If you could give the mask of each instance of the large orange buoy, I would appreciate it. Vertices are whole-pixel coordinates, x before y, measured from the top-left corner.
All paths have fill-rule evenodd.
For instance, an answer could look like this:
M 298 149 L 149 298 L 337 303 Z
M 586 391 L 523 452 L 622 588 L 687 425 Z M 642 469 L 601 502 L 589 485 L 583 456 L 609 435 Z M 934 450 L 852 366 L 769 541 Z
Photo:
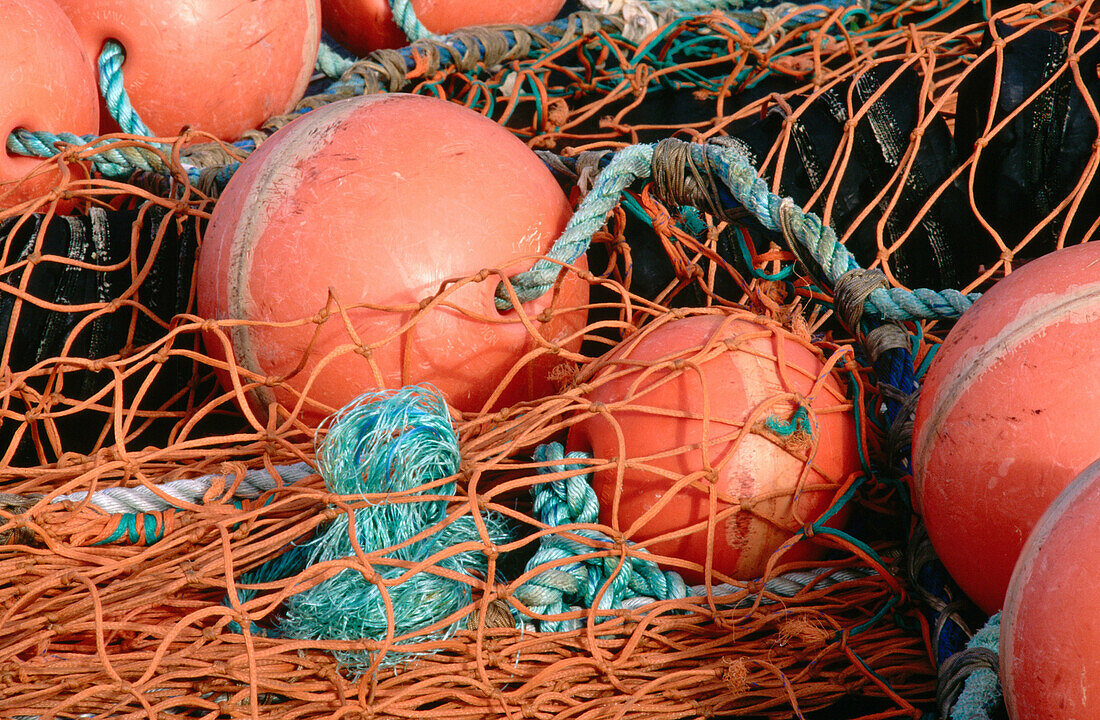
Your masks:
M 529 148 L 496 123 L 459 105 L 420 96 L 390 94 L 345 100 L 314 110 L 274 134 L 237 172 L 216 206 L 201 249 L 197 273 L 199 311 L 208 318 L 282 323 L 318 317 L 333 294 L 326 321 L 289 327 L 247 325 L 229 328 L 239 363 L 262 376 L 287 379 L 284 384 L 256 389 L 256 399 L 265 408 L 273 399 L 293 408 L 301 391 L 320 406 L 306 404 L 304 416 L 314 422 L 369 389 L 433 382 L 455 408 L 480 411 L 507 374 L 516 373 L 499 406 L 552 392 L 551 370 L 560 362 L 551 345 L 579 348 L 576 332 L 585 323 L 588 285 L 574 273 L 566 274 L 559 287 L 517 310 L 499 312 L 493 304 L 498 275 L 463 283 L 483 269 L 499 269 L 513 276 L 549 250 L 572 214 L 566 198 L 549 171 Z M 542 347 L 549 348 L 532 362 L 523 356 Z M 429 299 L 442 292 L 446 296 L 429 307 Z M 208 344 L 211 353 L 220 353 L 217 340 Z
M 1012 570 L 1027 535 L 1050 501 L 1100 452 L 1100 425 L 1096 415 L 1100 393 L 1100 244 L 1091 243 L 1064 249 L 1030 262 L 998 283 L 967 311 L 946 337 L 927 373 L 916 411 L 913 450 L 915 498 L 938 556 L 964 592 L 988 614 L 1000 609 Z
M 1000 632 L 1000 672 L 1007 709 L 1012 720 L 1084 720 L 1094 718 L 1100 690 L 1100 595 L 1097 591 L 1096 555 L 1100 545 L 1100 461 L 1089 466 L 1060 493 L 1036 524 L 1022 550 L 1006 594 Z
M 95 135 L 98 130 L 98 100 L 93 62 L 83 50 L 75 29 L 53 0 L 0 0 L 0 27 L 4 28 L 4 39 L 0 49 L 0 123 L 0 142 L 5 143 L 15 129 Z M 43 173 L 16 187 L 13 183 L 23 178 L 41 164 L 41 160 L 0 151 L 0 208 L 8 207 L 41 195 L 57 184 L 60 172 Z
M 564 0 L 497 0 L 491 3 L 480 0 L 412 0 L 412 8 L 420 21 L 431 33 L 444 34 L 463 27 L 491 24 L 509 24 L 534 25 L 552 21 L 564 5 Z M 361 56 L 378 49 L 402 47 L 410 43 L 404 33 L 394 22 L 389 0 L 322 0 L 324 29 L 343 46 Z
M 836 374 L 827 370 L 820 352 L 776 323 L 745 312 L 662 319 L 628 339 L 598 362 L 587 397 L 592 403 L 589 416 L 569 430 L 569 449 L 590 450 L 596 459 L 615 460 L 615 467 L 594 472 L 592 484 L 600 501 L 601 521 L 625 533 L 626 539 L 641 543 L 703 523 L 692 533 L 645 544 L 650 552 L 704 566 L 710 551 L 714 570 L 741 580 L 761 578 L 771 555 L 798 530 L 819 518 L 831 503 L 837 490 L 860 466 L 852 407 Z M 800 542 L 783 555 L 782 561 L 815 560 L 824 550 L 811 542 Z M 705 577 L 699 569 L 673 564 L 690 582 Z M 708 541 L 707 527 L 713 490 L 716 519 L 712 541 Z M 843 509 L 830 523 L 844 521 Z
M 320 36 L 320 0 L 72 0 L 57 0 L 80 34 L 88 54 L 96 60 L 108 39 L 120 42 L 125 52 L 124 85 L 139 116 L 157 136 L 176 135 L 186 124 L 228 140 L 237 140 L 244 131 L 257 127 L 270 117 L 289 111 L 304 93 L 315 64 Z M 104 131 L 118 129 L 104 109 Z

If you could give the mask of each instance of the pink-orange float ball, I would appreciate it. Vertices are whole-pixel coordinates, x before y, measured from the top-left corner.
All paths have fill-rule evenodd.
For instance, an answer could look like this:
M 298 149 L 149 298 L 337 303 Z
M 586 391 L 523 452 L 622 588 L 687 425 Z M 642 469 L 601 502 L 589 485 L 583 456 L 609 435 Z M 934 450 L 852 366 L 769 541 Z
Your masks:
M 585 323 L 588 284 L 575 273 L 565 273 L 559 287 L 515 310 L 498 311 L 493 304 L 499 275 L 445 289 L 446 299 L 414 318 L 414 312 L 451 281 L 463 281 L 485 269 L 501 269 L 508 277 L 532 266 L 535 256 L 547 253 L 571 216 L 570 204 L 549 171 L 529 148 L 496 123 L 460 105 L 421 96 L 390 94 L 345 100 L 314 110 L 275 133 L 240 168 L 217 203 L 201 249 L 197 272 L 199 311 L 207 318 L 286 323 L 318 316 L 332 295 L 346 311 L 346 319 L 333 304 L 328 321 L 288 327 L 246 325 L 230 328 L 236 359 L 250 371 L 286 382 L 257 389 L 253 399 L 266 408 L 273 399 L 292 409 L 303 391 L 312 402 L 303 406 L 305 418 L 314 423 L 368 390 L 430 381 L 441 390 L 453 408 L 479 412 L 509 373 L 517 372 L 496 406 L 538 397 L 554 391 L 551 373 L 560 360 L 549 346 L 580 347 L 577 331 Z M 220 342 L 208 336 L 209 352 L 220 354 Z M 523 358 L 535 350 L 535 362 Z
M 1095 717 L 1097 699 L 1100 695 L 1100 595 L 1096 570 L 1096 556 L 1100 546 L 1100 462 L 1090 465 L 1059 494 L 1038 521 L 1021 552 L 1006 594 L 1000 629 L 1000 672 L 1007 709 L 1012 720 L 1084 720 Z
M 57 0 L 80 34 L 88 55 L 97 60 L 107 39 L 119 42 L 125 50 L 124 83 L 134 109 L 155 135 L 171 136 L 187 125 L 227 140 L 237 140 L 244 131 L 256 128 L 270 117 L 289 111 L 303 94 L 314 69 L 320 37 L 320 0 L 82 0 Z M 103 108 L 103 132 L 118 130 Z
M 915 499 L 937 553 L 961 589 L 990 615 L 1001 607 L 1010 576 L 1024 541 L 1049 502 L 1100 452 L 1100 422 L 1095 411 L 1100 405 L 1100 244 L 1091 243 L 1064 249 L 1028 263 L 999 282 L 959 319 L 940 347 L 926 375 L 916 411 L 913 448 Z
M 4 144 L 15 129 L 95 135 L 98 130 L 98 97 L 93 63 L 83 50 L 75 29 L 53 0 L 0 0 L 0 27 L 4 28 L 4 38 L 0 46 L 0 139 Z M 16 184 L 42 163 L 41 159 L 18 156 L 5 149 L 0 152 L 0 208 L 8 207 L 39 196 L 53 188 L 59 180 L 61 171 L 44 173 L 20 184 Z
M 634 335 L 598 362 L 586 399 L 593 403 L 587 417 L 569 430 L 569 450 L 590 451 L 595 459 L 616 460 L 615 467 L 594 472 L 591 482 L 600 502 L 600 521 L 623 532 L 628 540 L 647 541 L 703 523 L 688 535 L 646 543 L 648 551 L 705 567 L 709 549 L 714 570 L 739 580 L 761 578 L 773 553 L 797 531 L 818 519 L 831 503 L 838 488 L 860 467 L 852 406 L 836 373 L 827 371 L 822 354 L 773 321 L 743 312 L 692 316 L 664 321 Z M 782 562 L 818 559 L 825 550 L 814 542 L 798 542 L 781 557 Z M 768 422 L 789 423 L 800 401 L 807 410 L 807 426 L 785 436 L 768 428 Z M 703 580 L 705 572 L 669 563 L 691 582 Z M 712 487 L 716 493 L 713 545 L 707 535 Z M 842 523 L 847 513 L 842 509 L 828 524 Z
M 491 2 L 480 0 L 412 0 L 412 8 L 420 22 L 431 32 L 445 34 L 463 27 L 491 24 L 509 24 L 536 25 L 552 21 L 564 5 L 564 0 L 498 0 Z M 389 0 L 322 0 L 324 28 L 337 42 L 360 56 L 378 49 L 403 47 L 409 44 L 405 34 L 394 22 Z

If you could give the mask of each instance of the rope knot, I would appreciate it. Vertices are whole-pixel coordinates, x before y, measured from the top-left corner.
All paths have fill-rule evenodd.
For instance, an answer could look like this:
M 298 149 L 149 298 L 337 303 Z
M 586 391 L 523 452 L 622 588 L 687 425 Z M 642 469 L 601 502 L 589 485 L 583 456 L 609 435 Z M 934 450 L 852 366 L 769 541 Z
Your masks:
M 457 434 L 442 396 L 431 387 L 408 386 L 399 390 L 366 394 L 327 420 L 318 431 L 317 463 L 329 491 L 335 495 L 357 497 L 402 495 L 408 502 L 348 502 L 325 529 L 310 541 L 286 548 L 281 555 L 244 575 L 242 585 L 280 581 L 319 563 L 366 556 L 366 562 L 339 571 L 287 599 L 276 628 L 280 636 L 299 639 L 382 640 L 389 635 L 410 637 L 410 642 L 445 639 L 461 628 L 464 619 L 441 623 L 472 603 L 474 590 L 489 571 L 485 550 L 512 541 L 506 521 L 496 513 L 483 513 L 480 519 L 487 533 L 486 539 L 472 516 L 447 517 L 448 497 L 455 494 L 461 455 Z M 338 651 L 339 660 L 359 672 L 372 667 L 370 651 Z M 402 662 L 406 656 L 398 649 L 385 655 L 385 662 Z M 434 557 L 433 566 L 414 573 L 407 569 Z M 259 591 L 241 588 L 242 603 Z M 475 549 L 446 552 L 463 544 Z M 438 631 L 424 632 L 431 625 L 444 625 Z M 374 563 L 374 556 L 395 562 Z
M 834 294 L 836 307 L 839 318 L 846 328 L 853 332 L 858 332 L 866 301 L 875 289 L 890 287 L 885 276 L 880 270 L 867 270 L 860 268 L 854 268 L 844 273 L 835 284 Z

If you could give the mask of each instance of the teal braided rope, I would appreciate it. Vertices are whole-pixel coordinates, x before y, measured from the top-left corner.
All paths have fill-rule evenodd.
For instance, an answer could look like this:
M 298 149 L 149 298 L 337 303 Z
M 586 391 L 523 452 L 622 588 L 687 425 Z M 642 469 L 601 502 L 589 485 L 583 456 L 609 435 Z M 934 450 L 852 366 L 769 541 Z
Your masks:
M 91 158 L 95 170 L 109 178 L 116 179 L 129 177 L 134 171 L 141 170 L 149 172 L 165 172 L 165 166 L 160 156 L 153 151 L 143 147 L 129 146 L 117 146 L 115 141 L 104 140 L 93 147 L 97 153 Z M 96 139 L 94 135 L 79 136 L 71 133 L 57 133 L 17 129 L 10 134 L 6 143 L 7 149 L 14 154 L 32 157 L 49 158 L 57 156 L 62 151 L 57 147 L 59 143 L 70 145 L 84 145 Z
M 949 720 L 990 720 L 990 713 L 1003 696 L 997 673 L 987 668 L 977 668 L 966 678 L 963 689 L 951 710 Z M 981 648 L 998 653 L 1001 614 L 997 613 L 992 616 L 984 627 L 976 633 L 967 644 L 967 649 Z
M 826 279 L 834 288 L 845 273 L 862 268 L 853 255 L 839 242 L 834 230 L 821 222 L 819 216 L 804 211 L 789 199 L 784 199 L 772 192 L 743 152 L 734 146 L 691 145 L 692 160 L 697 163 L 710 162 L 733 198 L 751 212 L 765 227 L 782 232 L 789 242 L 796 242 L 812 256 L 826 274 Z M 872 291 L 865 304 L 865 312 L 889 320 L 956 319 L 980 297 L 979 293 L 964 294 L 955 290 L 936 291 L 928 289 L 908 290 L 900 288 L 882 288 Z
M 124 83 L 122 68 L 125 58 L 125 51 L 121 45 L 113 40 L 106 40 L 98 60 L 100 90 L 105 100 L 108 111 L 124 133 L 148 137 L 154 134 L 142 120 L 130 102 Z
M 423 39 L 440 40 L 441 36 L 431 32 L 418 19 L 412 7 L 411 0 L 390 0 L 390 7 L 395 22 L 404 33 L 410 42 Z
M 560 534 L 549 534 L 542 538 L 539 548 L 527 564 L 528 571 L 544 568 L 517 589 L 513 596 L 535 613 L 543 615 L 560 615 L 578 606 L 584 608 L 617 609 L 633 598 L 644 597 L 656 600 L 683 599 L 690 593 L 679 573 L 661 571 L 653 561 L 630 556 L 624 559 L 617 556 L 575 559 L 597 551 L 591 545 Z M 599 504 L 587 474 L 579 474 L 537 485 L 532 490 L 535 512 L 550 527 L 598 523 Z M 583 453 L 565 453 L 559 442 L 537 447 L 534 456 L 535 461 L 554 463 L 539 469 L 540 474 L 563 473 L 582 469 L 581 465 L 564 461 L 591 457 Z M 581 624 L 579 620 L 544 620 L 539 623 L 541 630 L 551 632 L 573 630 Z M 602 532 L 584 529 L 570 530 L 572 535 L 589 539 L 606 546 L 615 547 L 615 542 Z
M 511 286 L 521 304 L 541 296 L 552 287 L 562 268 L 561 263 L 572 264 L 587 250 L 593 236 L 604 224 L 607 216 L 619 202 L 623 191 L 637 180 L 650 177 L 653 152 L 653 145 L 634 145 L 618 151 L 598 177 L 546 257 L 537 261 L 532 268 L 511 278 Z M 513 306 L 506 286 L 502 283 L 495 291 L 495 306 L 504 312 Z
M 856 259 L 838 239 L 834 230 L 821 222 L 819 216 L 804 211 L 788 198 L 772 193 L 743 151 L 732 145 L 690 144 L 690 161 L 695 168 L 712 168 L 716 177 L 736 202 L 748 210 L 768 229 L 782 233 L 789 243 L 797 243 L 796 256 L 806 251 L 825 273 L 825 279 L 833 288 L 847 272 L 862 269 Z M 622 192 L 635 181 L 648 178 L 653 174 L 655 145 L 633 145 L 618 151 L 602 171 L 551 250 L 530 269 L 511 278 L 511 285 L 520 303 L 537 298 L 550 289 L 561 270 L 561 264 L 571 264 L 588 249 L 593 234 L 603 226 L 607 216 L 620 201 Z M 889 320 L 956 319 L 980 297 L 979 293 L 966 294 L 950 289 L 939 291 L 927 289 L 880 288 L 871 292 L 865 304 L 865 313 Z M 496 290 L 495 301 L 497 309 L 506 310 L 512 307 L 506 285 L 502 283 Z M 715 198 L 729 205 L 728 198 Z
M 334 48 L 323 40 L 319 45 L 315 68 L 328 77 L 335 80 L 340 79 L 343 75 L 354 63 L 352 60 L 347 58 L 342 55 Z

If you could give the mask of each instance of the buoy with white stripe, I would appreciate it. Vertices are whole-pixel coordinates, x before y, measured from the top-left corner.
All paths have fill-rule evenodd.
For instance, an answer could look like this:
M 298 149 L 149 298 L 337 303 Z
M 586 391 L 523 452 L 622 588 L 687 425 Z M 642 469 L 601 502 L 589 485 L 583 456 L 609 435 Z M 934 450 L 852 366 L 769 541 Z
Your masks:
M 552 248 L 572 214 L 568 200 L 543 162 L 508 130 L 466 107 L 434 98 L 390 93 L 348 99 L 313 110 L 275 133 L 238 170 L 217 203 L 201 249 L 196 276 L 197 306 L 202 317 L 225 321 L 239 367 L 267 381 L 252 387 L 248 400 L 262 414 L 275 402 L 290 410 L 301 405 L 300 417 L 313 425 L 368 390 L 429 382 L 443 393 L 451 407 L 470 413 L 503 407 L 554 393 L 556 372 L 580 346 L 589 286 L 576 272 L 564 271 L 546 292 L 518 308 L 498 309 L 496 294 L 503 280 L 528 269 Z M 214 358 L 225 355 L 222 335 L 207 333 L 207 349 Z
M 1093 243 L 1066 248 L 1028 263 L 994 286 L 961 318 L 944 341 L 926 375 L 916 412 L 913 443 L 914 495 L 937 554 L 963 591 L 988 614 L 1001 608 L 1012 571 L 1027 536 L 1048 505 L 1100 451 L 1100 246 Z
M 1000 673 L 1007 711 L 1011 720 L 1071 720 L 1094 717 L 1097 697 L 1100 693 L 1100 594 L 1095 592 L 1095 553 L 1100 543 L 1100 460 L 1078 475 L 1041 516 L 1023 549 L 1009 585 L 1001 620 L 1000 639 Z

